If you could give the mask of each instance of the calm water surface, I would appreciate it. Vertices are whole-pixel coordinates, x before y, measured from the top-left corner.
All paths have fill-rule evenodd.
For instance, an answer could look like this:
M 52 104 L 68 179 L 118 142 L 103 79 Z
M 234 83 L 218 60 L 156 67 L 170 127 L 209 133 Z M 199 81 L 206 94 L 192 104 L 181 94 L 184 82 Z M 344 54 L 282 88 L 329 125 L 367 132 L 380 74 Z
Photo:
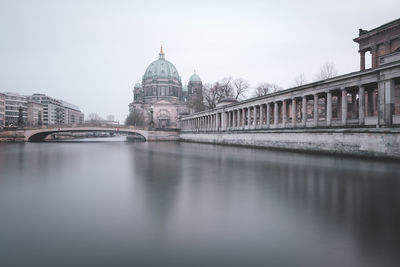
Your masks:
M 400 266 L 400 169 L 398 163 L 232 147 L 183 143 L 160 143 L 94 142 L 76 142 L 11 144 L 0 144 L 0 266 L 259 266 Z

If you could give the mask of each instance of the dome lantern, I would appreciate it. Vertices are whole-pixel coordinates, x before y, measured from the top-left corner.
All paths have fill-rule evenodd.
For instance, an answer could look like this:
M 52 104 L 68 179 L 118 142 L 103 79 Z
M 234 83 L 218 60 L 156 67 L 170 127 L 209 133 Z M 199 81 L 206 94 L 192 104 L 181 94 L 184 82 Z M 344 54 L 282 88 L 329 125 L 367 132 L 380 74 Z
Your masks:
M 159 56 L 159 59 L 165 59 L 165 54 L 163 50 L 163 46 L 161 45 Z

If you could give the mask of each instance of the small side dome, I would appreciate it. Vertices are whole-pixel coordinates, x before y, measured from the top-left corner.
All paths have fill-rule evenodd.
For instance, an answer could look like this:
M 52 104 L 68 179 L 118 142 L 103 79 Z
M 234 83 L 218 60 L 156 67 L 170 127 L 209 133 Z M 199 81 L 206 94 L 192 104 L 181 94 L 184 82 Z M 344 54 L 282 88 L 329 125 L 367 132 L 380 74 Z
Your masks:
M 192 82 L 201 82 L 201 78 L 197 74 L 195 71 L 194 74 L 191 76 L 189 81 Z
M 134 86 L 134 88 L 142 88 L 142 86 L 140 82 L 137 82 Z

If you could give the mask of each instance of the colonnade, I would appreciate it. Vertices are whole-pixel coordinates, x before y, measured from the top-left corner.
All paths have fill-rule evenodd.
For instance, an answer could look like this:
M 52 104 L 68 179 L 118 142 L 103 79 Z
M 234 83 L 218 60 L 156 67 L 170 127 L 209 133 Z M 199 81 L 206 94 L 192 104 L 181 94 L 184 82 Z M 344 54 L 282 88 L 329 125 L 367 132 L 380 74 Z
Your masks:
M 357 127 L 381 125 L 389 126 L 400 122 L 400 110 L 394 102 L 400 100 L 394 96 L 400 95 L 400 83 L 398 78 L 360 85 L 325 89 L 297 91 L 290 93 L 284 91 L 280 94 L 268 95 L 261 99 L 257 98 L 244 101 L 191 115 L 181 118 L 180 125 L 182 131 L 215 131 L 288 128 L 349 127 Z

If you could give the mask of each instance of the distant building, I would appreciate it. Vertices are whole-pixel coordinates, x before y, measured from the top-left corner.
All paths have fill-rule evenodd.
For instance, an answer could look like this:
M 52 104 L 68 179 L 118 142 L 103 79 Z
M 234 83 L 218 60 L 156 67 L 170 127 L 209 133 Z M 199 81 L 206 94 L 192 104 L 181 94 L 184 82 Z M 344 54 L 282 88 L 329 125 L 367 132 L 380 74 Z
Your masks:
M 4 128 L 5 126 L 5 96 L 6 98 L 5 94 L 0 93 L 0 129 Z
M 142 83 L 138 83 L 134 86 L 133 95 L 133 102 L 129 104 L 129 111 L 139 110 L 142 115 L 147 126 L 152 120 L 156 128 L 177 128 L 177 116 L 197 111 L 198 106 L 191 102 L 197 101 L 202 102 L 202 84 L 200 78 L 196 73 L 191 76 L 189 84 L 183 88 L 181 79 L 176 68 L 172 63 L 165 59 L 164 51 L 161 46 L 158 60 L 153 61 L 147 68 L 142 78 Z
M 60 124 L 64 124 L 65 122 L 65 111 L 63 107 L 62 109 L 62 101 L 59 100 L 45 95 L 46 94 L 34 94 L 28 98 L 30 101 L 39 103 L 43 105 L 43 116 L 42 120 L 44 125 Z
M 35 126 L 42 125 L 43 123 L 43 111 L 44 109 L 42 104 L 36 102 L 30 101 L 27 104 L 27 126 Z
M 22 110 L 23 120 L 25 124 L 27 120 L 27 97 L 19 94 L 17 93 L 10 92 L 6 92 L 2 94 L 6 95 L 5 96 L 5 126 L 8 127 L 17 126 L 18 119 L 19 115 L 19 108 L 22 107 Z
M 64 124 L 82 124 L 84 120 L 84 114 L 80 111 L 79 107 L 64 101 L 53 98 L 44 94 L 34 94 L 28 98 L 33 102 L 39 103 L 43 105 L 43 115 L 42 117 L 43 125 Z
M 62 102 L 62 106 L 65 110 L 64 115 L 65 115 L 64 120 L 66 124 L 80 124 L 84 123 L 84 115 L 80 110 L 78 106 L 74 105 L 64 101 L 60 101 Z

